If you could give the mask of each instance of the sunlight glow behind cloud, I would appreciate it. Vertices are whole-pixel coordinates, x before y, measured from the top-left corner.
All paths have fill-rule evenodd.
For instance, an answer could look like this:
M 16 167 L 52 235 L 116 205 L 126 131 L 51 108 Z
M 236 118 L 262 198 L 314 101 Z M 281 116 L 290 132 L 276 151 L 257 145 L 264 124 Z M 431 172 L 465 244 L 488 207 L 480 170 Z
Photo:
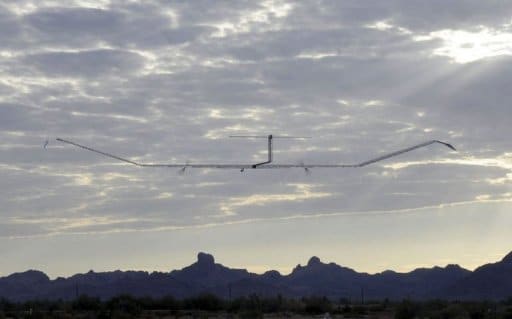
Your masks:
M 478 31 L 454 30 L 448 29 L 432 32 L 427 36 L 419 36 L 415 37 L 416 41 L 439 39 L 443 41 L 443 45 L 435 49 L 433 54 L 441 56 L 447 56 L 457 63 L 469 63 L 486 58 L 504 55 L 512 55 L 512 32 L 504 31 L 481 26 Z
M 502 1 L 432 2 L 401 0 L 392 2 L 330 1 L 103 1 L 79 0 L 66 2 L 22 0 L 0 4 L 0 184 L 0 237 L 0 250 L 4 253 L 1 273 L 52 263 L 55 273 L 80 269 L 80 259 L 65 261 L 76 250 L 73 241 L 91 253 L 108 246 L 109 252 L 144 244 L 140 251 L 155 257 L 150 265 L 175 261 L 198 248 L 240 257 L 249 250 L 252 256 L 264 254 L 270 246 L 279 252 L 274 263 L 282 265 L 320 251 L 354 260 L 344 249 L 371 256 L 377 251 L 402 251 L 404 240 L 391 241 L 389 229 L 406 232 L 411 249 L 402 264 L 394 260 L 395 268 L 416 263 L 420 257 L 433 263 L 443 257 L 472 255 L 474 246 L 495 255 L 511 242 L 510 234 L 490 235 L 486 243 L 477 229 L 483 222 L 498 229 L 510 219 L 505 213 L 511 194 L 510 98 L 512 37 L 509 24 L 512 6 Z M 247 171 L 187 169 L 183 176 L 177 169 L 143 169 L 60 144 L 53 138 L 62 137 L 140 162 L 177 163 L 254 163 L 266 158 L 266 142 L 228 139 L 229 135 L 246 133 L 314 136 L 308 141 L 275 141 L 276 163 L 353 163 L 434 138 L 452 143 L 460 150 L 456 154 L 433 146 L 360 169 L 332 170 L 313 169 L 307 176 L 303 169 Z M 450 228 L 442 233 L 423 227 L 427 223 L 444 225 L 445 212 L 452 211 Z M 477 222 L 460 216 L 483 216 L 484 203 L 497 210 Z M 103 266 L 112 269 L 124 254 L 107 255 Z M 270 229 L 276 229 L 271 245 L 262 245 L 254 239 L 266 238 Z M 404 216 L 420 208 L 424 213 L 412 222 Z M 428 255 L 416 247 L 427 242 L 433 246 Z M 435 247 L 448 247 L 440 256 L 435 254 Z M 125 258 L 144 259 L 130 251 Z M 289 260 L 282 256 L 283 249 L 290 253 Z M 331 226 L 330 240 L 323 234 Z M 463 237 L 465 248 L 456 245 Z

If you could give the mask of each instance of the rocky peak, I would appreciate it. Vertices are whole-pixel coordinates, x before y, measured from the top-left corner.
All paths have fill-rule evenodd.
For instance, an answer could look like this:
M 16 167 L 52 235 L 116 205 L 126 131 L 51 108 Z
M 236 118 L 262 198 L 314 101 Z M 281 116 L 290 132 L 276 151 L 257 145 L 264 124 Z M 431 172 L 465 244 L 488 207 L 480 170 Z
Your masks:
M 215 261 L 213 255 L 201 252 L 199 252 L 197 258 L 197 264 L 203 266 L 211 266 L 215 264 Z
M 308 267 L 313 267 L 319 265 L 321 265 L 322 264 L 320 259 L 318 257 L 314 256 L 310 258 L 307 264 Z

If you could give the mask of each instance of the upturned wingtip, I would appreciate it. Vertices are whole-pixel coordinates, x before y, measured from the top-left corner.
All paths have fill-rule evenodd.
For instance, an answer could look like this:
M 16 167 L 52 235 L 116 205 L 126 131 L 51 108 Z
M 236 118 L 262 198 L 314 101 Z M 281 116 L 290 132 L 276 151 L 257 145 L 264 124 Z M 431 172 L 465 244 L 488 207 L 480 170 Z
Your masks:
M 457 151 L 457 149 L 452 145 L 448 143 L 446 145 L 454 151 Z
M 437 140 L 435 141 L 446 146 L 454 151 L 458 151 L 457 150 L 452 144 Z

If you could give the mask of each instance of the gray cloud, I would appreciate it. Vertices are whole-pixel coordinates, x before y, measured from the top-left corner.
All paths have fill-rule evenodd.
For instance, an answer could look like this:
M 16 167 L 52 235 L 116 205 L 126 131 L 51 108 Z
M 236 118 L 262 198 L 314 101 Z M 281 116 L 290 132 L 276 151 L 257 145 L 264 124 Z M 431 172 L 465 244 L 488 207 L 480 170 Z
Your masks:
M 94 46 L 103 43 L 118 47 L 136 48 L 140 49 L 179 44 L 194 40 L 203 33 L 211 32 L 211 28 L 200 26 L 173 27 L 173 20 L 161 12 L 159 8 L 148 5 L 134 4 L 130 5 L 126 5 L 111 9 L 83 8 L 52 8 L 39 10 L 24 17 L 25 23 L 31 27 L 29 32 L 35 41 L 47 46 L 71 47 L 72 48 Z
M 511 6 L 501 2 L 428 2 L 397 1 L 382 3 L 351 1 L 258 2 L 254 1 L 178 2 L 145 1 L 140 3 L 112 2 L 85 7 L 78 4 L 64 7 L 35 2 L 8 3 L 0 13 L 0 39 L 5 45 L 0 50 L 0 175 L 2 213 L 0 237 L 52 236 L 74 234 L 193 229 L 230 224 L 293 221 L 307 217 L 322 219 L 326 215 L 403 211 L 421 209 L 436 211 L 464 202 L 468 205 L 510 201 L 511 162 L 509 134 L 510 56 L 482 56 L 471 63 L 459 64 L 453 57 L 437 55 L 435 50 L 449 44 L 435 37 L 419 39 L 441 29 L 476 31 L 479 25 L 507 34 Z M 59 136 L 143 162 L 209 162 L 251 163 L 266 158 L 264 141 L 226 139 L 232 133 L 314 135 L 312 141 L 276 141 L 276 161 L 290 163 L 352 163 L 425 140 L 440 139 L 454 143 L 461 151 L 452 153 L 437 145 L 359 170 L 315 170 L 307 177 L 301 169 L 284 171 L 236 171 L 188 170 L 184 176 L 177 175 L 179 169 L 140 169 L 54 142 L 53 138 Z M 47 137 L 52 138 L 46 151 L 42 146 Z
M 95 40 L 100 40 L 102 34 L 109 33 L 114 29 L 120 28 L 124 17 L 121 12 L 115 11 L 91 8 L 73 8 L 53 8 L 38 10 L 33 13 L 26 15 L 23 20 L 43 35 L 60 39 L 64 42 L 75 41 L 83 41 L 86 43 L 91 42 L 91 38 Z
M 89 51 L 71 52 L 53 52 L 28 55 L 23 58 L 22 62 L 33 65 L 46 76 L 66 76 L 73 77 L 77 76 L 90 77 L 96 77 L 111 74 L 120 76 L 126 73 L 131 73 L 137 71 L 143 64 L 143 58 L 138 54 L 131 52 L 115 50 L 87 50 Z
M 449 28 L 458 29 L 469 29 L 479 25 L 499 26 L 504 23 L 509 23 L 512 9 L 510 4 L 497 0 L 484 2 L 473 0 L 462 3 L 438 0 L 426 2 L 420 0 L 408 1 L 400 0 L 377 3 L 369 1 L 330 1 L 320 1 L 303 2 L 295 5 L 294 13 L 287 18 L 295 27 L 305 23 L 309 27 L 322 27 L 327 26 L 338 27 L 368 24 L 377 21 L 387 20 L 414 31 L 426 32 L 436 30 Z
M 11 44 L 16 43 L 16 41 L 19 41 L 19 38 L 22 32 L 21 24 L 19 20 L 9 9 L 4 6 L 0 4 L 0 40 L 2 41 L 2 45 L 7 47 Z

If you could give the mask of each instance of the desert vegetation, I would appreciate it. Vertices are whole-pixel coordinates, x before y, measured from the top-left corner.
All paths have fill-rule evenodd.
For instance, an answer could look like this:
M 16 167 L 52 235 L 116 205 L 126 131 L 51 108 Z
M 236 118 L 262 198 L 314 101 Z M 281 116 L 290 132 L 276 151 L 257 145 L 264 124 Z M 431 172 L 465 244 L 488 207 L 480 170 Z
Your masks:
M 39 300 L 15 302 L 0 298 L 0 319 L 9 318 L 82 318 L 86 319 L 105 318 L 352 318 L 425 319 L 512 319 L 512 299 L 500 302 L 482 301 L 465 302 L 436 300 L 426 301 L 405 300 L 398 302 L 385 300 L 354 303 L 349 300 L 331 300 L 325 297 L 314 296 L 301 298 L 263 297 L 252 295 L 231 300 L 225 300 L 211 294 L 203 294 L 179 300 L 171 296 L 161 298 L 137 297 L 122 295 L 106 300 L 84 295 L 72 300 Z

